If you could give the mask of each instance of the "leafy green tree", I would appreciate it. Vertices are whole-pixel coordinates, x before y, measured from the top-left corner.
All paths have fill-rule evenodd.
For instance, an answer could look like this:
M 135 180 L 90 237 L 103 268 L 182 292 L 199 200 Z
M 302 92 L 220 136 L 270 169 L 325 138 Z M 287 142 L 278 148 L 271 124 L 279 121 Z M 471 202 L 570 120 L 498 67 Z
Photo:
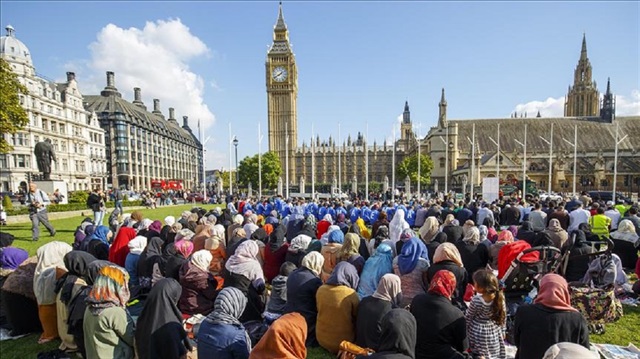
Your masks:
M 28 115 L 20 103 L 20 94 L 28 94 L 27 88 L 19 82 L 17 75 L 13 72 L 9 63 L 3 59 L 0 59 L 0 133 L 5 134 L 13 134 L 22 129 L 28 124 L 29 120 Z M 5 136 L 0 136 L 0 153 L 4 154 L 12 151 L 13 147 L 6 141 Z
M 412 186 L 416 185 L 418 181 L 418 154 L 406 158 L 397 166 L 396 173 L 399 177 L 399 181 L 403 181 L 408 175 L 410 179 Z M 421 186 L 429 185 L 431 172 L 433 168 L 433 163 L 430 157 L 424 155 L 420 155 L 420 168 Z
M 270 189 L 275 188 L 282 173 L 282 171 L 279 158 L 275 152 L 267 152 L 261 156 L 262 168 L 261 167 L 262 177 L 262 184 L 263 188 Z M 245 157 L 239 164 L 238 169 L 240 186 L 247 187 L 249 182 L 251 182 L 254 189 L 258 189 L 259 179 L 259 169 L 258 156 L 257 154 L 251 157 Z
M 4 195 L 2 203 L 4 208 L 4 210 L 8 211 L 13 209 L 13 205 L 11 199 L 8 195 Z

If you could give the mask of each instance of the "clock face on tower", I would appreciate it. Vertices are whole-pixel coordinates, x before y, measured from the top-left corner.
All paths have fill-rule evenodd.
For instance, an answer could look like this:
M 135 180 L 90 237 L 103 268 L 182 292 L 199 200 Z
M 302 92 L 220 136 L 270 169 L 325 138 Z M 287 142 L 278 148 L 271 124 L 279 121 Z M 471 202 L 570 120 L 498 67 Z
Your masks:
M 286 68 L 279 66 L 273 69 L 272 73 L 272 77 L 274 81 L 279 82 L 283 82 L 287 79 L 288 73 L 286 69 Z

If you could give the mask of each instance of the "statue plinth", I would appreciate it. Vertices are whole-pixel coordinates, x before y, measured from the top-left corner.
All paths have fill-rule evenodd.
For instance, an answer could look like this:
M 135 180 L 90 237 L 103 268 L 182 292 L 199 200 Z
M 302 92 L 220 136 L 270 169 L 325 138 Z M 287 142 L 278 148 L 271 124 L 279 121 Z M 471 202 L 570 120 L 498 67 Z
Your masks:
M 36 184 L 37 188 L 41 190 L 47 194 L 52 204 L 54 200 L 53 195 L 57 188 L 58 192 L 63 195 L 62 199 L 59 204 L 68 204 L 68 192 L 67 183 L 63 181 L 48 180 L 38 180 L 32 182 Z

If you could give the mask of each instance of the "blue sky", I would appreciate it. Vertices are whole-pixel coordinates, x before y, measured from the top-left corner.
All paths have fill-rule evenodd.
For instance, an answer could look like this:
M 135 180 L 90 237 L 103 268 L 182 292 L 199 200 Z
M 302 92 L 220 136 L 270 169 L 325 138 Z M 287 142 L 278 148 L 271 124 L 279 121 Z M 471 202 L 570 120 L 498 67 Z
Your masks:
M 544 117 L 562 113 L 562 103 L 579 57 L 583 31 L 587 35 L 588 53 L 599 89 L 605 91 L 607 77 L 611 77 L 613 91 L 618 95 L 619 114 L 640 114 L 639 40 L 640 10 L 638 2 L 354 2 L 284 2 L 283 7 L 299 70 L 298 143 L 310 139 L 312 123 L 320 138 L 337 137 L 340 122 L 343 138 L 369 127 L 369 136 L 380 143 L 389 137 L 406 100 L 410 103 L 413 123 L 421 125 L 421 134 L 436 124 L 441 87 L 446 89 L 449 119 L 508 117 L 515 109 L 534 117 L 538 108 Z M 232 121 L 232 132 L 239 137 L 239 158 L 258 152 L 257 133 L 258 121 L 266 133 L 265 57 L 277 15 L 278 2 L 17 2 L 1 1 L 0 22 L 3 28 L 10 23 L 16 30 L 16 36 L 29 47 L 38 73 L 62 81 L 65 71 L 75 71 L 83 94 L 96 94 L 105 84 L 105 70 L 116 71 L 116 85 L 126 98 L 132 99 L 132 87 L 141 86 L 144 102 L 151 108 L 153 98 L 160 98 L 163 112 L 173 105 L 178 115 L 189 115 L 192 129 L 200 117 L 207 138 L 207 168 L 228 167 L 228 123 Z M 266 135 L 261 148 L 267 149 Z

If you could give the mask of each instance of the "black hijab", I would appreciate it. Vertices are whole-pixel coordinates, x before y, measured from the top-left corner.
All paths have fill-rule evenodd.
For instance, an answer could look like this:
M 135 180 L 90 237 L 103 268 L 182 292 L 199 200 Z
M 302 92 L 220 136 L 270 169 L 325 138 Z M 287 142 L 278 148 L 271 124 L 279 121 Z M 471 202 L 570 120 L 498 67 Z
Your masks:
M 162 256 L 162 246 L 163 242 L 160 237 L 152 237 L 147 246 L 144 250 L 140 256 L 138 264 L 138 275 L 144 277 L 151 277 L 153 272 L 153 265 L 161 260 Z
M 93 255 L 83 251 L 73 250 L 65 255 L 63 260 L 68 272 L 57 281 L 55 289 L 56 293 L 60 292 L 60 300 L 67 306 L 72 298 L 72 291 L 77 279 L 86 277 L 91 263 L 97 260 Z
M 264 228 L 258 228 L 251 234 L 250 239 L 252 240 L 256 240 L 265 243 L 268 237 L 268 236 Z
M 284 245 L 285 241 L 286 229 L 283 225 L 278 225 L 273 231 L 270 236 L 269 239 L 269 246 L 272 252 L 276 251 Z
M 576 230 L 571 233 L 574 235 L 574 241 L 573 246 L 574 248 L 587 247 L 588 245 L 586 242 L 586 235 L 584 231 L 580 230 Z
M 11 246 L 15 238 L 15 236 L 14 235 L 4 231 L 3 231 L 1 232 L 0 233 L 0 247 L 7 247 Z
M 381 325 L 381 334 L 377 353 L 381 354 L 385 353 L 392 354 L 401 354 L 411 358 L 415 358 L 415 349 L 417 338 L 417 324 L 413 315 L 408 311 L 404 309 L 392 309 L 382 318 Z
M 164 278 L 155 284 L 149 293 L 143 309 L 138 319 L 135 335 L 137 353 L 139 359 L 162 358 L 179 358 L 192 348 L 182 326 L 182 315 L 177 305 L 183 289 L 174 278 Z
M 447 237 L 446 233 L 440 232 L 436 234 L 432 241 L 433 242 L 439 243 L 441 244 L 447 242 L 448 237 Z

